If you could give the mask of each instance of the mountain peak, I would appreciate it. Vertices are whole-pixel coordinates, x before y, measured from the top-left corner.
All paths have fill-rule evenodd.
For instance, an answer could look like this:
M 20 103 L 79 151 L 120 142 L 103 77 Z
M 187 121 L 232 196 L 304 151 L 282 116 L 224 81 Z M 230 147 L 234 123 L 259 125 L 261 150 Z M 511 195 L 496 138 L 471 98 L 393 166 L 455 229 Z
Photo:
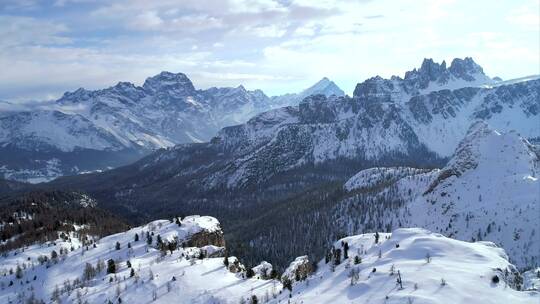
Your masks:
M 484 74 L 483 70 L 470 56 L 463 59 L 457 58 L 453 59 L 449 68 L 445 60 L 440 63 L 435 62 L 432 58 L 427 58 L 423 59 L 421 66 L 405 73 L 404 79 L 393 75 L 390 80 L 384 79 L 378 76 L 369 79 L 357 85 L 353 95 L 362 97 L 373 96 L 385 96 L 384 100 L 393 100 L 392 94 L 402 92 L 412 95 L 425 94 L 434 91 L 448 89 L 452 90 L 465 87 L 477 87 L 493 83 L 493 80 Z M 402 96 L 402 94 L 396 94 L 396 96 Z
M 446 71 L 446 62 L 444 61 L 440 64 L 433 61 L 433 59 L 429 58 L 428 60 L 427 58 L 423 60 L 421 67 L 418 71 L 418 72 L 423 74 L 427 76 L 430 80 L 437 80 L 444 71 Z
M 455 76 L 462 79 L 469 81 L 474 81 L 475 79 L 474 75 L 481 74 L 479 75 L 484 75 L 482 67 L 475 62 L 471 57 L 466 57 L 463 59 L 457 58 L 453 59 L 451 64 L 448 70 Z
M 312 95 L 321 94 L 327 96 L 327 97 L 332 95 L 341 96 L 345 95 L 344 91 L 339 88 L 335 83 L 326 77 L 323 78 L 310 87 L 305 90 L 301 93 L 302 97 L 306 97 Z
M 168 91 L 174 91 L 178 94 L 183 95 L 189 95 L 194 93 L 195 89 L 191 81 L 185 74 L 181 73 L 173 73 L 166 71 L 164 71 L 154 76 L 147 78 L 142 86 L 146 90 L 154 92 L 167 90 Z

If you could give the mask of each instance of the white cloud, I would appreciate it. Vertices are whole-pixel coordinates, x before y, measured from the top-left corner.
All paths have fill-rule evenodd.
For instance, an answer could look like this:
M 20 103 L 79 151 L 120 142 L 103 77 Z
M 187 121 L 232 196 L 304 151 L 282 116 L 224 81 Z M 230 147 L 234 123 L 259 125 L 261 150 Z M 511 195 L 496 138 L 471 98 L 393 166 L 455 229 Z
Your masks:
M 146 30 L 150 30 L 157 29 L 164 24 L 164 21 L 158 16 L 157 12 L 153 11 L 148 11 L 137 15 L 131 20 L 130 25 L 131 26 L 136 29 Z
M 350 93 L 357 82 L 377 74 L 387 77 L 393 74 L 403 75 L 405 71 L 418 66 L 424 57 L 450 60 L 455 57 L 473 56 L 489 74 L 507 78 L 537 73 L 539 46 L 538 4 L 536 0 L 524 2 L 499 1 L 496 6 L 489 0 L 470 1 L 462 0 L 375 1 L 325 0 L 152 0 L 116 0 L 104 1 L 82 0 L 59 0 L 62 6 L 43 7 L 44 3 L 30 2 L 16 8 L 17 1 L 2 2 L 0 16 L 0 65 L 7 67 L 0 77 L 0 99 L 38 98 L 55 95 L 80 86 L 95 88 L 111 85 L 120 80 L 142 82 L 144 78 L 164 70 L 187 73 L 198 87 L 245 84 L 249 88 L 262 88 L 269 94 L 297 91 L 325 76 L 330 77 Z M 40 5 L 41 16 L 34 10 L 26 16 L 28 9 Z M 76 8 L 80 1 L 85 2 L 79 12 Z
M 71 42 L 71 39 L 62 35 L 67 32 L 67 28 L 65 25 L 52 22 L 39 20 L 28 17 L 24 17 L 4 16 L 0 15 L 0 44 L 0 48 L 19 46 L 24 45 L 57 44 L 67 44 Z

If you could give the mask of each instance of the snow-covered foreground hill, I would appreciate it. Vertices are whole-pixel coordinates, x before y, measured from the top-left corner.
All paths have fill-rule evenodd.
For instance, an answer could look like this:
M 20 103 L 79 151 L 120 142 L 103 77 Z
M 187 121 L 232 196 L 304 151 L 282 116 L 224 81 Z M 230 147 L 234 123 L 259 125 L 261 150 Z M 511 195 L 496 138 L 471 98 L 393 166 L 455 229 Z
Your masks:
M 269 277 L 276 277 L 269 263 L 263 262 L 249 273 L 236 257 L 227 257 L 228 267 L 224 262 L 224 243 L 218 221 L 214 218 L 205 216 L 190 216 L 181 220 L 180 226 L 176 221 L 160 220 L 94 241 L 65 237 L 54 242 L 26 247 L 5 253 L 0 259 L 0 303 L 68 303 L 252 303 L 255 296 L 259 303 L 350 303 L 463 303 L 470 300 L 476 303 L 536 303 L 540 298 L 540 294 L 532 288 L 534 276 L 524 282 L 514 266 L 509 263 L 504 250 L 488 242 L 469 243 L 455 240 L 419 228 L 399 229 L 392 233 L 380 233 L 377 245 L 374 233 L 344 238 L 334 244 L 334 253 L 328 260 L 319 262 L 316 273 L 310 273 L 312 266 L 306 257 L 297 258 L 285 272 L 281 282 Z M 396 284 L 399 270 L 402 280 L 402 287 Z M 517 291 L 524 285 L 531 287 L 529 291 Z M 343 246 L 346 242 L 349 247 L 346 258 Z M 293 293 L 286 289 L 288 279 Z
M 514 132 L 500 133 L 491 129 L 484 123 L 477 123 L 471 127 L 466 137 L 461 142 L 447 165 L 440 170 L 431 171 L 408 168 L 375 168 L 362 171 L 350 179 L 344 186 L 349 191 L 363 193 L 346 200 L 338 212 L 343 223 L 358 223 L 358 230 L 369 229 L 370 223 L 376 227 L 421 227 L 463 240 L 486 240 L 494 242 L 503 247 L 509 255 L 511 261 L 521 268 L 537 267 L 540 262 L 540 222 L 538 218 L 540 211 L 540 184 L 538 180 L 540 160 L 535 148 L 527 141 Z M 369 201 L 373 201 L 373 206 L 381 212 L 376 219 L 365 215 L 355 218 L 357 214 L 346 212 Z M 377 201 L 393 201 L 397 207 L 377 208 Z
M 496 247 L 493 243 L 485 242 L 470 243 L 447 238 L 439 234 L 417 228 L 397 229 L 392 233 L 379 233 L 379 244 L 375 244 L 375 234 L 365 234 L 343 238 L 334 244 L 334 248 L 341 250 L 340 263 L 333 258 L 319 262 L 317 272 L 305 280 L 293 284 L 291 303 L 413 303 L 417 304 L 444 303 L 539 303 L 540 295 L 537 291 L 518 291 L 514 289 L 521 284 L 521 278 L 513 266 L 508 261 L 503 249 Z M 343 259 L 344 243 L 348 244 L 348 259 Z M 279 297 L 284 303 L 288 297 L 288 291 Z M 396 281 L 401 277 L 401 285 Z
M 84 241 L 73 238 L 28 247 L 6 253 L 0 259 L 0 287 L 0 303 L 20 303 L 21 298 L 31 298 L 56 303 L 89 303 L 165 303 L 237 303 L 242 296 L 256 295 L 261 298 L 280 291 L 282 285 L 273 280 L 247 279 L 242 264 L 235 264 L 236 258 L 229 256 L 231 272 L 224 265 L 223 250 L 224 243 L 218 221 L 214 218 L 205 216 L 190 216 L 181 220 L 181 225 L 167 220 L 158 220 L 122 233 L 112 235 L 95 241 Z M 168 246 L 166 253 L 159 249 L 158 238 L 164 245 L 174 243 L 179 247 L 171 252 Z M 115 271 L 111 273 L 109 263 L 110 259 L 114 260 Z M 55 251 L 57 258 L 51 257 Z M 152 240 L 148 240 L 147 233 Z

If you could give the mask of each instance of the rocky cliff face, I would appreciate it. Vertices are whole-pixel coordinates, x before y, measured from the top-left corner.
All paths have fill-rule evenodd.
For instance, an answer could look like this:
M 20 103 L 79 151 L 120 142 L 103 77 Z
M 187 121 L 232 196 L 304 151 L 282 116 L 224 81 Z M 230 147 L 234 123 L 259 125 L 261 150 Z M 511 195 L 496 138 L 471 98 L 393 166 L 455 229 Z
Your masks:
M 191 247 L 202 247 L 210 245 L 221 247 L 225 247 L 225 240 L 222 231 L 209 232 L 203 230 L 203 231 L 193 234 L 187 243 Z

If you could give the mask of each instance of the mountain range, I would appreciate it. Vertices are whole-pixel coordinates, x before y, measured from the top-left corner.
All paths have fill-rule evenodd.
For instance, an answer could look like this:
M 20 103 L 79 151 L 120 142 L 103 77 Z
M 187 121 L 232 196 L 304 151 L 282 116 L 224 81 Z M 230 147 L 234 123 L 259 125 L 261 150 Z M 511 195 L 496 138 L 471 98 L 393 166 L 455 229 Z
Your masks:
M 83 191 L 95 198 L 103 207 L 139 223 L 173 214 L 206 214 L 219 217 L 226 229 L 232 252 L 246 256 L 249 264 L 265 258 L 282 268 L 291 257 L 310 252 L 313 258 L 320 258 L 328 244 L 341 236 L 366 232 L 387 231 L 406 225 L 425 227 L 464 240 L 488 239 L 507 246 L 511 261 L 524 268 L 537 264 L 538 257 L 524 254 L 524 250 L 531 249 L 532 223 L 513 224 L 517 230 L 511 232 L 498 222 L 507 220 L 503 215 L 483 205 L 469 214 L 456 206 L 460 201 L 491 197 L 488 189 L 512 189 L 510 185 L 519 184 L 526 189 L 537 187 L 534 154 L 538 152 L 540 95 L 540 80 L 536 78 L 501 83 L 488 77 L 471 58 L 453 60 L 449 68 L 426 58 L 420 68 L 390 79 L 375 77 L 358 84 L 352 97 L 310 95 L 295 106 L 288 106 L 258 114 L 243 124 L 223 128 L 210 142 L 183 144 L 157 151 L 130 165 L 104 172 L 61 178 L 38 188 Z M 511 132 L 515 138 L 496 147 L 509 153 L 488 159 L 492 166 L 503 161 L 511 163 L 520 155 L 529 155 L 527 170 L 515 171 L 516 179 L 498 185 L 494 180 L 507 179 L 503 171 L 482 171 L 473 178 L 497 173 L 493 180 L 485 178 L 486 186 L 476 182 L 480 191 L 459 186 L 455 199 L 441 188 L 455 178 L 463 179 L 451 185 L 472 184 L 477 180 L 464 180 L 468 176 L 448 167 L 462 159 L 461 147 L 480 145 L 484 140 L 481 135 L 469 140 L 480 120 L 501 135 Z M 380 196 L 370 188 L 350 192 L 344 186 L 350 178 L 365 169 L 382 170 L 386 179 L 373 189 L 385 189 Z M 497 200 L 509 215 L 534 208 L 534 196 L 521 200 Z M 419 209 L 430 214 L 419 213 L 418 218 L 439 219 L 436 223 L 421 222 L 410 215 L 417 201 L 410 201 L 411 197 L 445 202 L 431 206 L 420 202 Z M 393 188 L 393 182 L 408 176 L 419 183 L 404 191 Z M 264 244 L 278 244 L 284 238 L 292 241 L 275 249 Z M 480 218 L 478 212 L 484 212 L 485 219 L 473 225 L 472 217 Z M 351 210 L 345 208 L 349 200 L 355 201 Z M 301 237 L 293 231 L 307 231 Z M 469 218 L 465 229 L 462 218 Z M 354 195 L 368 191 L 355 200 Z M 364 171 L 370 176 L 378 171 Z M 437 178 L 441 184 L 432 184 Z M 348 218 L 349 212 L 357 217 Z M 511 151 L 521 151 L 518 156 Z
M 58 101 L 24 106 L 2 101 L 0 108 L 0 172 L 6 179 L 34 182 L 46 181 L 59 176 L 106 170 L 115 167 L 128 164 L 157 149 L 173 146 L 177 144 L 208 141 L 220 129 L 226 126 L 243 123 L 256 114 L 281 106 L 297 104 L 302 97 L 313 94 L 344 94 L 335 83 L 325 78 L 298 94 L 290 94 L 269 98 L 261 90 L 248 91 L 243 86 L 223 88 L 196 89 L 188 77 L 181 73 L 163 72 L 147 79 L 141 87 L 128 82 L 119 82 L 116 86 L 92 92 L 81 88 L 73 92 L 66 92 Z
M 443 303 L 450 302 L 527 303 L 537 300 L 540 271 L 539 213 L 540 121 L 540 78 L 532 77 L 504 81 L 489 77 L 471 58 L 457 59 L 448 66 L 426 58 L 419 68 L 387 79 L 377 76 L 357 84 L 353 96 L 347 96 L 326 78 L 302 93 L 269 98 L 259 91 L 247 91 L 241 87 L 195 90 L 186 75 L 166 73 L 148 79 L 142 87 L 124 84 L 101 91 L 67 93 L 53 104 L 69 112 L 47 110 L 17 111 L 13 116 L 43 113 L 67 118 L 67 126 L 56 131 L 37 123 L 51 121 L 49 115 L 33 123 L 21 123 L 18 129 L 33 127 L 58 136 L 55 148 L 71 155 L 80 151 L 72 146 L 92 143 L 104 153 L 131 150 L 142 158 L 130 164 L 99 172 L 60 177 L 52 181 L 34 185 L 0 179 L 0 229 L 3 272 L 1 300 L 33 297 L 68 302 L 154 302 L 219 303 L 223 302 L 314 303 L 343 302 L 404 303 Z M 169 137 L 143 136 L 133 124 L 113 124 L 115 114 L 135 121 L 135 111 L 144 113 L 138 121 L 158 129 L 150 121 L 163 121 L 163 111 L 207 119 L 218 112 L 225 126 L 199 141 L 177 144 Z M 108 131 L 96 137 L 77 137 L 68 126 L 82 122 Z M 51 144 L 31 136 L 17 143 L 35 153 L 48 150 Z M 89 120 L 85 104 L 104 108 Z M 169 130 L 187 130 L 185 124 Z M 46 164 L 52 171 L 57 159 Z M 32 281 L 45 278 L 40 287 Z M 129 230 L 119 216 L 132 226 Z

